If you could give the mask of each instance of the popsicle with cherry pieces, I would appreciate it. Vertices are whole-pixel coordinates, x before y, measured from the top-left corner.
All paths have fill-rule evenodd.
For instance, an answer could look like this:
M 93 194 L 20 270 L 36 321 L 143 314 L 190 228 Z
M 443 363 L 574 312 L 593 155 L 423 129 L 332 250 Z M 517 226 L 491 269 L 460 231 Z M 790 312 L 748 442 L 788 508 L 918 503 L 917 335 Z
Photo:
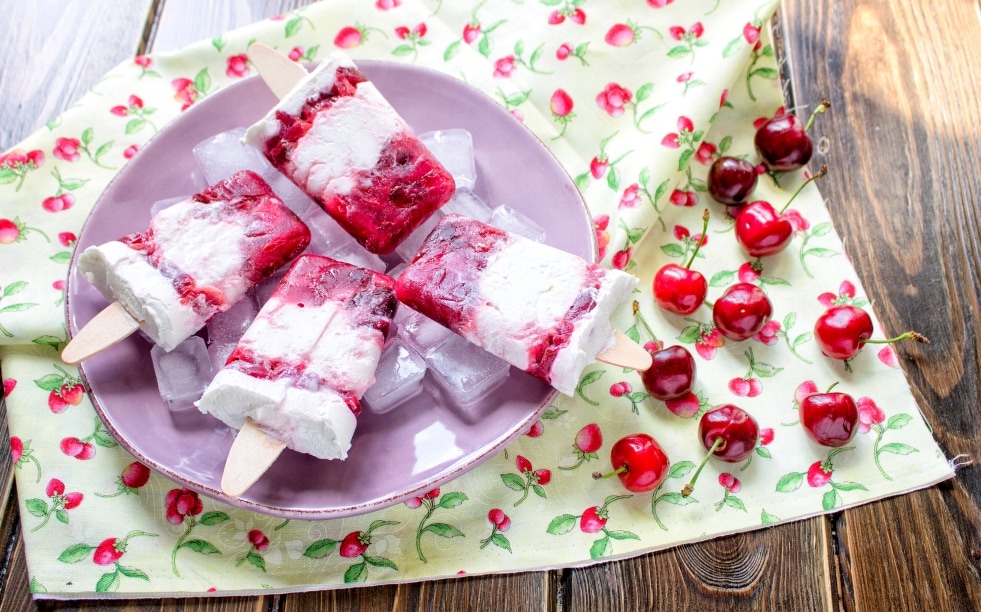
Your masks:
M 195 406 L 249 436 L 259 432 L 259 437 L 323 459 L 345 459 L 350 447 L 360 409 L 360 398 L 375 379 L 375 372 L 397 305 L 392 277 L 319 255 L 306 254 L 299 257 L 291 266 Z M 223 481 L 223 489 L 232 496 L 242 493 L 260 476 L 279 453 L 250 453 L 242 458 L 231 453 L 225 470 L 246 470 L 252 481 L 242 482 L 239 476 Z
M 146 231 L 132 233 L 112 241 L 88 247 L 77 258 L 78 271 L 113 304 L 82 327 L 63 350 L 62 359 L 73 364 L 94 354 L 141 328 L 154 343 L 169 351 L 200 329 L 213 315 L 223 312 L 243 297 L 248 290 L 299 255 L 311 241 L 307 226 L 285 206 L 261 177 L 251 171 L 242 171 L 154 215 Z
M 635 276 L 587 262 L 579 257 L 463 216 L 450 214 L 443 217 L 395 283 L 398 300 L 517 367 L 549 383 L 562 393 L 573 395 L 584 368 L 595 360 L 607 360 L 615 346 L 622 345 L 636 360 L 624 362 L 641 370 L 650 366 L 650 354 L 614 330 L 609 318 L 638 282 Z
M 262 151 L 272 164 L 310 196 L 367 250 L 377 254 L 389 253 L 418 226 L 450 199 L 455 189 L 453 177 L 421 142 L 397 112 L 345 53 L 335 52 L 284 94 L 280 92 L 281 100 L 267 115 L 247 130 L 245 140 Z M 263 78 L 268 79 L 272 71 L 260 68 Z M 262 47 L 253 44 L 250 56 Z

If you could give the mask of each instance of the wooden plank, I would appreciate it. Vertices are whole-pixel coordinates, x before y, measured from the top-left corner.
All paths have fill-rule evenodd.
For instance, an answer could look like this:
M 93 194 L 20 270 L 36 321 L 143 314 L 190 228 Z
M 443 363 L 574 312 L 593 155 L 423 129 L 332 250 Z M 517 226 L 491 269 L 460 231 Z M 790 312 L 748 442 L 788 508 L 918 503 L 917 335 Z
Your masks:
M 833 588 L 834 563 L 829 518 L 823 517 L 777 526 L 767 530 L 735 535 L 697 544 L 688 545 L 635 559 L 568 571 L 563 586 L 565 605 L 570 610 L 610 609 L 627 611 L 661 609 L 684 610 L 829 610 L 836 607 L 837 588 Z
M 542 612 L 556 609 L 557 572 L 538 572 L 532 573 L 462 577 L 456 579 L 387 586 L 286 595 L 281 612 L 306 612 L 313 610 L 324 612 L 355 610 L 366 612 L 397 610 L 401 612 L 415 611 L 434 612 L 455 612 L 461 610 L 506 610 L 510 612 Z
M 981 81 L 981 33 L 976 4 L 942 0 L 925 4 L 891 0 L 872 2 L 845 0 L 831 4 L 824 0 L 803 0 L 782 5 L 783 30 L 788 47 L 795 51 L 790 63 L 799 105 L 829 97 L 833 111 L 815 125 L 814 136 L 827 138 L 829 173 L 822 185 L 838 228 L 886 330 L 893 331 L 915 327 L 933 340 L 929 347 L 902 347 L 899 351 L 914 394 L 947 456 L 965 453 L 981 459 L 981 414 L 977 402 L 981 364 L 979 321 L 981 220 L 976 198 L 981 189 L 981 112 L 976 97 L 976 84 Z M 981 558 L 977 536 L 981 514 L 981 468 L 962 468 L 954 482 L 844 512 L 838 531 L 845 608 L 867 610 L 906 609 L 961 610 L 981 608 Z
M 224 2 L 209 2 L 203 3 L 198 0 L 166 0 L 165 9 L 153 25 L 148 42 L 148 47 L 154 51 L 171 51 L 200 40 L 217 36 L 230 30 L 250 24 L 263 19 L 285 13 L 304 5 L 309 4 L 314 0 L 276 0 L 269 2 L 258 0 L 228 0 Z
M 84 3 L 67 0 L 34 0 L 4 4 L 4 18 L 0 20 L 0 39 L 5 41 L 3 68 L 0 72 L 0 90 L 5 94 L 0 109 L 0 150 L 11 148 L 26 136 L 43 126 L 81 98 L 97 80 L 118 63 L 134 56 L 139 46 L 147 14 L 153 0 L 88 0 Z

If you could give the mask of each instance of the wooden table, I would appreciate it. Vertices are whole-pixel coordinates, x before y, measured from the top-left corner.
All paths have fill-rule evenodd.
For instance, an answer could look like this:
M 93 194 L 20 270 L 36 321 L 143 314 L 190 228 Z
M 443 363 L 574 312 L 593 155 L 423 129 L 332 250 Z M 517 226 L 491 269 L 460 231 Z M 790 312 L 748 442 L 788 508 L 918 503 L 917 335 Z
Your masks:
M 981 303 L 981 105 L 977 94 L 981 76 L 981 27 L 975 0 L 785 0 L 776 20 L 787 60 L 785 77 L 798 100 L 830 99 L 835 112 L 815 126 L 814 135 L 828 139 L 827 162 L 833 170 L 820 186 L 884 328 L 898 331 L 913 326 L 934 341 L 921 360 L 903 360 L 913 391 L 947 456 L 964 453 L 981 460 Z M 0 448 L 6 508 L 0 528 L 0 610 L 407 610 L 601 610 L 605 609 L 960 610 L 981 609 L 981 465 L 960 467 L 956 479 L 937 487 L 826 516 L 589 568 L 304 594 L 247 598 L 33 603 L 30 596 L 6 431 Z M 169 50 L 306 4 L 301 0 L 230 0 L 205 4 L 196 0 L 28 0 L 6 3 L 0 33 L 6 42 L 0 78 L 0 149 L 9 148 L 72 104 L 107 70 L 138 53 Z

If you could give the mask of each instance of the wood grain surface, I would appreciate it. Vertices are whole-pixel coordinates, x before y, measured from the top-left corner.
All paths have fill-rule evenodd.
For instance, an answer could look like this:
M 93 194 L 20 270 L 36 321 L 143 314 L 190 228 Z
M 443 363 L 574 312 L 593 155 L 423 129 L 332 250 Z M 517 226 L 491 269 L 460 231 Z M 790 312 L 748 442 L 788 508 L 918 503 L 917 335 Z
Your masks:
M 929 346 L 904 346 L 899 352 L 912 389 L 946 454 L 981 458 L 981 410 L 979 406 L 981 258 L 979 203 L 981 188 L 981 110 L 977 90 L 981 77 L 981 24 L 976 0 L 784 0 L 777 18 L 786 58 L 785 71 L 797 106 L 812 106 L 826 96 L 834 106 L 813 128 L 830 171 L 820 187 L 886 333 L 915 328 L 933 340 Z M 60 602 L 31 600 L 15 499 L 11 490 L 9 447 L 4 420 L 0 461 L 6 511 L 0 526 L 0 611 L 39 610 L 215 611 L 404 610 L 962 610 L 981 609 L 981 465 L 961 466 L 954 480 L 932 488 L 826 516 L 583 569 L 477 577 L 425 583 L 250 598 Z M 6 4 L 0 34 L 7 43 L 0 80 L 0 149 L 8 148 L 65 109 L 112 66 L 139 52 L 171 50 L 307 3 L 248 0 L 206 3 L 193 0 L 39 0 Z

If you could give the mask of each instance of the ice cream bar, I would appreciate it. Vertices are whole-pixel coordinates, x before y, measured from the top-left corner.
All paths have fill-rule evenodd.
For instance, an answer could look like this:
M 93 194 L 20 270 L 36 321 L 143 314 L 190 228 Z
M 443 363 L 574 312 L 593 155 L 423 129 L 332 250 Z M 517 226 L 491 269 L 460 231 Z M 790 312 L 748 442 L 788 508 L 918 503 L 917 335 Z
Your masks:
M 293 449 L 325 459 L 345 458 L 354 433 L 362 395 L 375 380 L 375 372 L 397 305 L 392 277 L 321 256 L 308 254 L 297 258 L 196 405 L 202 412 L 210 413 L 235 429 L 241 429 L 249 417 L 270 437 L 288 441 Z
M 152 218 L 146 231 L 129 234 L 117 240 L 89 247 L 78 257 L 77 268 L 106 298 L 119 303 L 129 314 L 142 323 L 142 330 L 157 344 L 169 351 L 198 330 L 215 314 L 227 310 L 257 283 L 299 255 L 309 245 L 310 233 L 306 225 L 282 203 L 262 178 L 250 171 L 242 171 L 187 199 L 162 210 Z
M 545 381 L 563 393 L 572 395 L 584 368 L 614 343 L 614 330 L 609 320 L 613 310 L 627 297 L 637 282 L 636 277 L 618 270 L 606 269 L 560 250 L 459 215 L 451 214 L 444 216 L 396 282 L 397 299 L 517 367 Z
M 244 139 L 264 153 L 271 163 L 309 195 L 366 249 L 377 254 L 389 253 L 408 235 L 451 197 L 455 189 L 453 177 L 420 141 L 401 117 L 347 55 L 338 52 L 333 54 L 290 91 L 265 117 L 249 128 Z

